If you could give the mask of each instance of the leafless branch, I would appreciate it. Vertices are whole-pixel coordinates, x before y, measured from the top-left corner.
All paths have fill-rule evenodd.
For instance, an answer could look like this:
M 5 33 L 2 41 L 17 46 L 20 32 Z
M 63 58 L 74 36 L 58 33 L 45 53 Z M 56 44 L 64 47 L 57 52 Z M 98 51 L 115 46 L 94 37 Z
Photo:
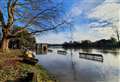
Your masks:
M 1 10 L 0 8 L 0 21 L 3 28 L 5 25 L 5 23 L 2 11 Z
M 33 34 L 39 33 L 47 31 L 54 30 L 65 24 L 67 24 L 66 20 L 65 22 L 64 20 L 63 22 L 56 25 L 50 28 L 42 29 L 44 30 L 38 30 L 30 33 Z
M 14 16 L 15 6 L 18 0 L 8 0 L 8 4 L 7 2 L 8 8 L 7 6 L 8 12 L 8 20 L 7 27 L 13 26 L 12 25 L 14 20 Z
M 31 18 L 25 26 L 24 25 L 25 28 L 29 26 L 29 24 L 30 24 L 39 16 L 44 13 L 48 11 L 51 11 L 55 8 L 57 7 L 53 7 L 49 9 L 46 9 L 40 12 Z

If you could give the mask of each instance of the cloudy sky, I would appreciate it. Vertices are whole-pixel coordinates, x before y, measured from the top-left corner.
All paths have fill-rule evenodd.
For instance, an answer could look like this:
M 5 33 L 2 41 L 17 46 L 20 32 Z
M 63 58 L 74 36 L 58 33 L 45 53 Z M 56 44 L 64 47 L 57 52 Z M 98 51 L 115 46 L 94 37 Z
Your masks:
M 62 43 L 66 41 L 70 41 L 71 39 L 75 41 L 79 41 L 89 39 L 87 40 L 95 41 L 101 39 L 107 39 L 113 36 L 115 36 L 114 30 L 117 29 L 119 29 L 120 31 L 120 26 L 119 28 L 120 22 L 119 23 L 120 17 L 120 0 L 64 0 L 64 6 L 66 13 L 65 17 L 64 18 L 71 20 L 75 23 L 73 25 L 74 31 L 73 29 L 71 34 L 71 31 L 61 31 L 57 33 L 51 32 L 45 33 L 37 36 L 36 39 L 38 43 Z

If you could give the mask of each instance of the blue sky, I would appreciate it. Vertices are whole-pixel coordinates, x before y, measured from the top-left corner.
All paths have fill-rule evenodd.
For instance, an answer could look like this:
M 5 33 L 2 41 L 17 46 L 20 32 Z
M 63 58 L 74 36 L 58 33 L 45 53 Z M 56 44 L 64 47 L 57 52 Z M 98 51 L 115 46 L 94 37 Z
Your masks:
M 70 29 L 67 29 L 67 26 L 66 29 L 59 29 L 61 30 L 57 33 L 53 32 L 46 32 L 42 34 L 36 36 L 36 39 L 38 43 L 62 43 L 66 41 L 70 41 L 72 40 L 76 41 L 87 40 L 95 41 L 101 39 L 108 39 L 113 36 L 116 37 L 115 33 L 115 29 L 118 29 L 120 31 L 120 12 L 120 0 L 63 0 L 63 9 L 65 11 L 65 15 L 60 19 L 64 19 L 68 21 L 72 21 L 73 23 L 72 29 L 73 28 L 72 32 L 71 34 Z M 62 0 L 54 0 L 57 2 Z M 72 33 L 72 37 L 71 36 Z
M 119 24 L 120 24 L 119 20 L 120 18 L 120 0 L 87 0 L 64 0 L 64 5 L 66 13 L 65 17 L 64 18 L 68 19 L 66 20 L 71 20 L 71 17 L 74 24 L 75 25 L 71 28 L 75 28 L 74 29 L 72 32 L 72 39 L 75 41 L 79 41 L 89 39 L 87 40 L 95 41 L 101 39 L 108 39 L 113 36 L 116 37 L 114 31 L 116 29 L 120 30 Z M 49 32 L 39 36 L 37 36 L 37 42 L 42 42 L 42 43 L 46 42 L 51 43 L 62 43 L 66 41 L 70 41 L 71 39 L 71 33 L 68 31 L 61 31 L 57 33 L 55 33 Z

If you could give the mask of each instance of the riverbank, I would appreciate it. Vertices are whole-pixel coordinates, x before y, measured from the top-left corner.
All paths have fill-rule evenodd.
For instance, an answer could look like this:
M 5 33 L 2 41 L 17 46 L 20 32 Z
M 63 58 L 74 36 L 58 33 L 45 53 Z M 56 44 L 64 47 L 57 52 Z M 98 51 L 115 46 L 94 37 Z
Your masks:
M 19 61 L 20 58 L 19 57 L 23 55 L 23 52 L 19 50 L 11 50 L 6 53 L 4 53 L 0 51 L 0 57 L 1 55 L 0 60 L 0 82 L 21 82 L 21 81 L 23 82 L 22 78 L 23 79 L 24 79 L 25 82 L 26 82 L 30 82 L 28 80 L 25 81 L 25 78 L 31 73 L 34 73 L 35 77 L 34 76 L 34 80 L 36 80 L 36 82 L 45 82 L 43 81 L 48 82 L 57 82 L 54 76 L 49 74 L 47 70 L 45 70 L 42 66 L 38 64 L 34 65 L 27 64 Z

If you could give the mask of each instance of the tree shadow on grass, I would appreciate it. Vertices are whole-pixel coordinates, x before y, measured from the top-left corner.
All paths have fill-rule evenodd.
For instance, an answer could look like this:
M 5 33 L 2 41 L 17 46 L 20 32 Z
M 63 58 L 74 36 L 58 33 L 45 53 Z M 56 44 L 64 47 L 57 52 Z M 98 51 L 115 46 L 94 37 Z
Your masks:
M 4 82 L 32 82 L 34 75 L 34 73 L 30 72 L 32 73 L 28 73 L 26 77 L 17 78 L 16 80 L 8 80 Z

